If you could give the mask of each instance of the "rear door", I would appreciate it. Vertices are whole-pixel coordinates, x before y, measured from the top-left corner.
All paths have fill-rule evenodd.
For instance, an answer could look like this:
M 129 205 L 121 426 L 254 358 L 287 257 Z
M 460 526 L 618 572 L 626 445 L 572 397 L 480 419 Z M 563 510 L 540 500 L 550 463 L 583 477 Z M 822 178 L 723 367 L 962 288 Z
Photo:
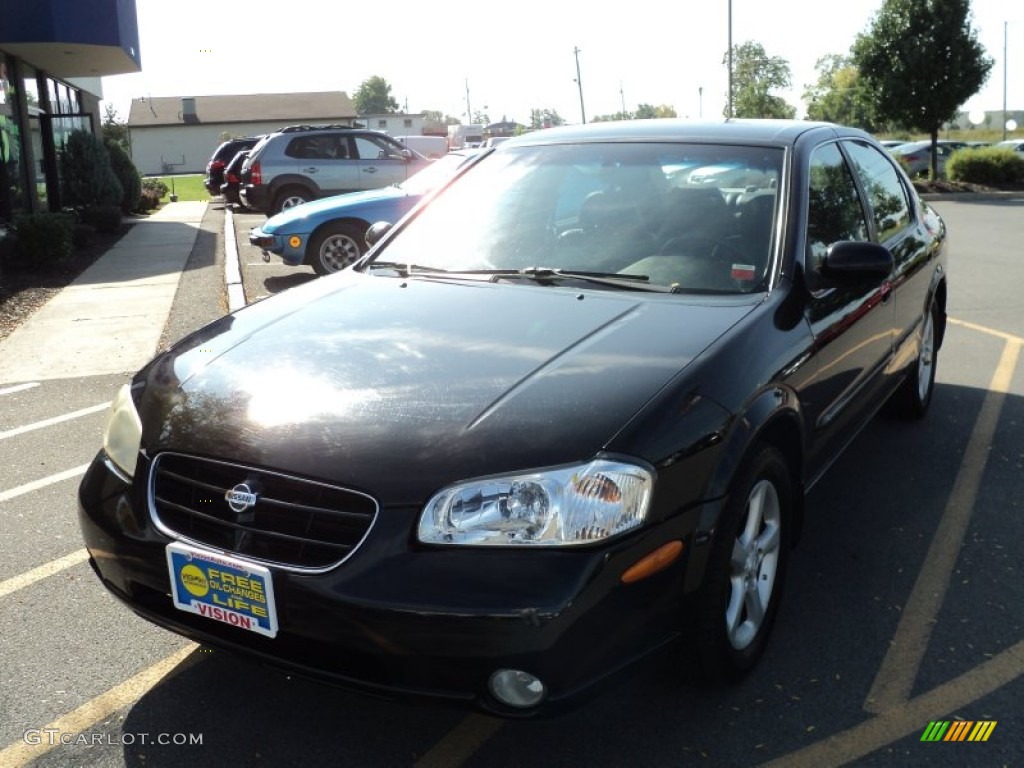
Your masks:
M 842 145 L 860 182 L 864 196 L 867 200 L 876 240 L 890 250 L 895 262 L 892 280 L 894 299 L 894 347 L 907 359 L 895 361 L 901 366 L 917 356 L 916 334 L 924 317 L 930 297 L 934 238 L 926 229 L 917 206 L 916 197 L 908 188 L 907 182 L 888 157 L 867 142 L 847 140 Z M 949 154 L 952 150 L 948 147 L 942 147 Z
M 328 195 L 358 189 L 358 170 L 350 157 L 348 135 L 335 133 L 321 133 L 310 135 L 299 134 L 291 138 L 284 152 L 285 157 L 293 163 L 294 173 L 306 179 L 319 190 L 320 195 Z

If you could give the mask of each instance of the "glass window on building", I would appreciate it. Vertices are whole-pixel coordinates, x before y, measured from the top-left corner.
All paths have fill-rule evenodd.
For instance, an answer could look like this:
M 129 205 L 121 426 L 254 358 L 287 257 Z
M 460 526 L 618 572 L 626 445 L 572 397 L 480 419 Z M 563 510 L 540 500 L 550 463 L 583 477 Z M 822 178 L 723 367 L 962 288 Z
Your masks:
M 48 206 L 48 201 L 41 118 L 45 113 L 42 108 L 42 102 L 38 86 L 37 73 L 33 67 L 22 64 L 22 85 L 26 100 L 30 135 L 31 157 L 29 172 L 30 183 L 35 186 L 37 197 L 42 210 L 46 210 Z
M 13 78 L 13 67 L 7 58 L 0 53 L 0 224 L 11 221 L 16 213 L 26 211 L 28 207 L 18 114 L 18 101 L 17 92 Z

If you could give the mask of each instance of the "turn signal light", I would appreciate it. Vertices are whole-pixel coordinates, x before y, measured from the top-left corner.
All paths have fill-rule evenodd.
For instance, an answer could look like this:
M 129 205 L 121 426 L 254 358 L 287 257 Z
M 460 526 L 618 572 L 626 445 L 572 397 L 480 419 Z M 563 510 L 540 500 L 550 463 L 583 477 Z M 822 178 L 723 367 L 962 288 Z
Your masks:
M 676 561 L 683 551 L 683 541 L 674 540 L 659 547 L 639 560 L 622 574 L 621 583 L 628 584 L 638 582 L 664 569 Z

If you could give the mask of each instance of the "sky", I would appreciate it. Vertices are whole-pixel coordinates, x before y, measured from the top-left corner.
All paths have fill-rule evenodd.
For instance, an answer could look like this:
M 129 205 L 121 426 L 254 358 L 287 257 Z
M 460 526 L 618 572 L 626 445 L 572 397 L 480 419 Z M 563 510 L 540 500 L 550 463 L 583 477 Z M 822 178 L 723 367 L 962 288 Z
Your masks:
M 727 73 L 723 60 L 729 41 L 729 0 L 630 0 L 613 4 L 568 0 L 519 0 L 513 4 L 466 4 L 401 0 L 385 3 L 335 3 L 330 0 L 247 0 L 242 4 L 213 0 L 137 0 L 142 72 L 103 78 L 104 98 L 126 121 L 132 98 L 341 90 L 352 97 L 366 78 L 381 76 L 404 112 L 437 110 L 468 123 L 467 110 L 486 112 L 490 119 L 529 122 L 531 108 L 553 110 L 570 123 L 647 104 L 672 106 L 680 117 L 720 118 L 726 101 Z M 793 89 L 779 93 L 803 115 L 802 91 L 817 80 L 815 64 L 823 55 L 847 54 L 857 34 L 867 31 L 883 0 L 731 0 L 733 45 L 753 40 L 791 65 Z M 972 0 L 973 25 L 994 66 L 982 91 L 965 104 L 964 110 L 1001 110 L 1005 88 L 1009 110 L 1024 109 L 1024 11 L 1004 0 Z M 1007 37 L 1007 76 L 1004 80 L 1004 24 Z

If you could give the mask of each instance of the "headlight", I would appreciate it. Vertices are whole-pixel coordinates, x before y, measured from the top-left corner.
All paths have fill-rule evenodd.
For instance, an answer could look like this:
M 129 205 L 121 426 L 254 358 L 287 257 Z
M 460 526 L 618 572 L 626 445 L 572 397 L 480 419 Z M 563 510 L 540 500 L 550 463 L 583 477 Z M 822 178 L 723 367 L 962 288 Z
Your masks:
M 435 544 L 499 545 L 539 545 L 558 546 L 590 544 L 638 527 L 646 517 L 653 485 L 653 474 L 639 465 L 596 459 L 589 464 L 468 481 L 444 488 L 429 501 L 420 518 L 418 537 L 421 542 Z
M 134 474 L 141 442 L 142 425 L 131 395 L 130 386 L 126 384 L 121 388 L 112 402 L 104 434 L 103 448 L 108 457 L 131 478 Z

